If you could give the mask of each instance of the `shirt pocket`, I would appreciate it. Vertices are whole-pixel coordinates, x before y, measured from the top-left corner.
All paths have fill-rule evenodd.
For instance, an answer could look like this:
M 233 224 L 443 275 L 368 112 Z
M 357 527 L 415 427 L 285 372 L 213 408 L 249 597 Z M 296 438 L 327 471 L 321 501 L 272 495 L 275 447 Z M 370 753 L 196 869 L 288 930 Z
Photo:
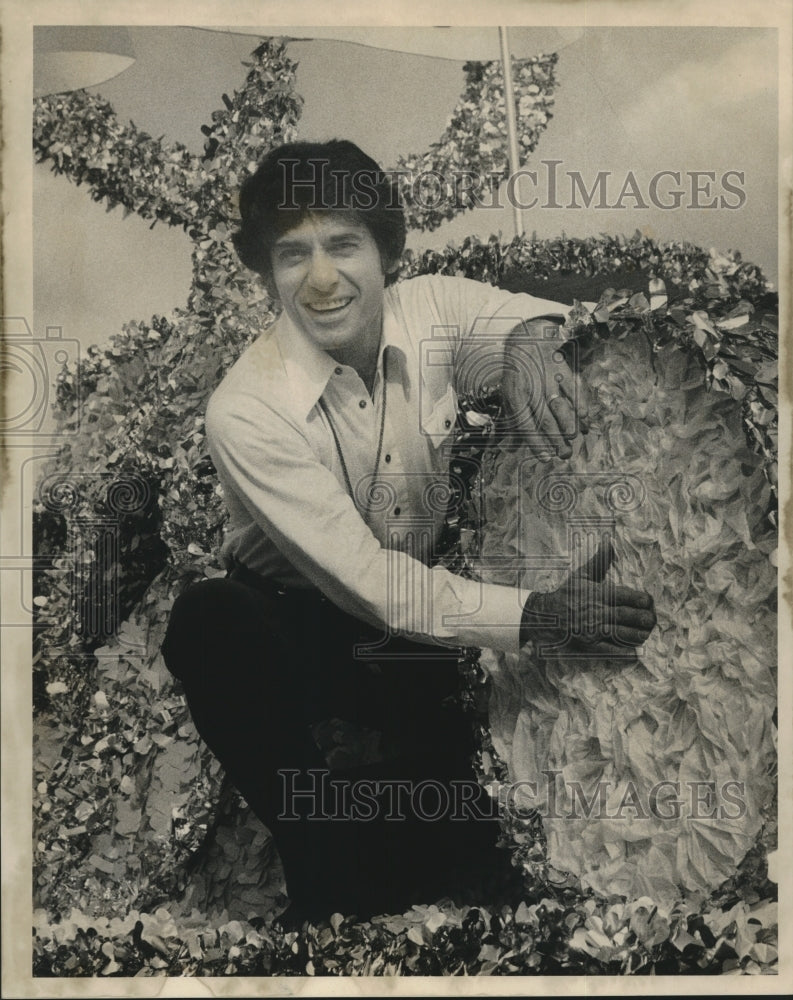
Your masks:
M 449 441 L 453 434 L 455 429 L 457 413 L 457 396 L 453 386 L 449 385 L 446 392 L 434 405 L 428 414 L 422 419 L 422 432 L 436 449 Z

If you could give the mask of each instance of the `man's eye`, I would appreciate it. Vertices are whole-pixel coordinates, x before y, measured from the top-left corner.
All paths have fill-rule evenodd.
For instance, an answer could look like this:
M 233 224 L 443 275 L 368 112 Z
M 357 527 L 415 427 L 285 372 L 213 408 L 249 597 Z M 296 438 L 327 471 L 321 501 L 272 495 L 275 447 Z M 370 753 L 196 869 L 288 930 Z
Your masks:
M 355 251 L 358 247 L 358 243 L 355 241 L 345 241 L 335 245 L 335 249 L 343 253 L 347 252 L 351 252 Z
M 304 255 L 303 251 L 297 248 L 285 248 L 278 251 L 277 257 L 279 262 L 287 264 L 291 263 L 295 263 L 301 260 Z

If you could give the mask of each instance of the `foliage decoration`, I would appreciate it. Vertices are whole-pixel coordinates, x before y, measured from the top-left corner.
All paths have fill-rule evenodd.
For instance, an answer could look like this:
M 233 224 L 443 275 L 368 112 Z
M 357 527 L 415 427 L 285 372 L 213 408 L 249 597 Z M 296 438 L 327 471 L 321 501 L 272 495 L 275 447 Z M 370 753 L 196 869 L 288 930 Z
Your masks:
M 508 175 L 506 120 L 503 73 L 499 62 L 472 62 L 464 64 L 465 89 L 442 136 L 426 152 L 398 158 L 396 168 L 398 189 L 405 209 L 408 227 L 424 231 L 434 231 L 444 222 L 477 205 L 492 203 L 499 185 Z M 520 164 L 525 163 L 551 118 L 557 56 L 553 53 L 528 59 L 512 60 Z
M 658 908 L 650 899 L 608 903 L 591 901 L 576 907 L 549 899 L 512 908 L 458 907 L 449 902 L 418 906 L 397 917 L 381 917 L 362 924 L 339 913 L 321 927 L 306 923 L 300 931 L 286 931 L 254 921 L 224 920 L 209 928 L 200 912 L 175 920 L 163 906 L 150 914 L 133 910 L 122 918 L 92 917 L 75 908 L 54 925 L 41 910 L 34 911 L 34 975 L 66 976 L 246 975 L 250 976 L 549 975 L 761 973 L 775 961 L 776 903 L 750 908 L 740 902 L 724 911 L 705 913 L 690 907 Z
M 777 492 L 778 404 L 777 354 L 778 308 L 776 293 L 756 265 L 743 261 L 739 253 L 711 251 L 680 242 L 659 244 L 637 232 L 633 237 L 609 236 L 539 240 L 517 237 L 505 245 L 495 236 L 485 243 L 473 236 L 457 247 L 407 254 L 403 277 L 426 273 L 464 276 L 572 304 L 575 300 L 592 299 L 594 317 L 611 337 L 622 338 L 635 328 L 650 336 L 654 352 L 670 344 L 696 357 L 704 387 L 726 393 L 740 402 L 749 447 L 761 453 L 774 498 Z M 578 334 L 593 323 L 588 310 L 579 306 L 569 332 Z M 768 514 L 776 524 L 776 512 L 773 508 Z M 603 275 L 609 275 L 608 288 L 604 286 Z

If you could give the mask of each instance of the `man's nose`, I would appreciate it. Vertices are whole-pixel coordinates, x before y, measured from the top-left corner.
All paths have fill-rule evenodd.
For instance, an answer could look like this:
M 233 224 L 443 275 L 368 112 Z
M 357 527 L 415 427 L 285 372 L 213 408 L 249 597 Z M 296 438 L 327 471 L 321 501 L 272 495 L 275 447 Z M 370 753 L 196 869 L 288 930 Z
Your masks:
M 308 277 L 309 284 L 318 291 L 327 291 L 333 288 L 338 282 L 338 273 L 332 258 L 326 253 L 322 251 L 317 251 L 312 256 Z

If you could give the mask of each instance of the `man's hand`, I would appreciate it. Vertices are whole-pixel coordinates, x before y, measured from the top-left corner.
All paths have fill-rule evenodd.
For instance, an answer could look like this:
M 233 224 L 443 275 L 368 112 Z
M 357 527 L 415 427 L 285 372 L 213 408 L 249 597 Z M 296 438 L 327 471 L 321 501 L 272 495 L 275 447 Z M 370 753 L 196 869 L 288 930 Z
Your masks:
M 502 425 L 504 433 L 501 443 L 506 448 L 525 447 L 542 462 L 556 455 L 566 459 L 573 453 L 570 443 L 577 435 L 579 428 L 586 429 L 587 403 L 583 385 L 564 360 L 560 350 L 563 342 L 558 321 L 548 318 L 525 322 L 511 331 L 505 344 L 504 373 L 501 387 L 503 408 Z
M 653 599 L 648 593 L 603 581 L 615 555 L 612 545 L 608 542 L 601 546 L 593 557 L 572 574 L 556 591 L 530 594 L 525 606 L 520 636 L 527 641 L 533 640 L 542 646 L 558 646 L 561 655 L 611 656 L 628 655 L 635 659 L 635 648 L 643 644 L 657 623 Z

